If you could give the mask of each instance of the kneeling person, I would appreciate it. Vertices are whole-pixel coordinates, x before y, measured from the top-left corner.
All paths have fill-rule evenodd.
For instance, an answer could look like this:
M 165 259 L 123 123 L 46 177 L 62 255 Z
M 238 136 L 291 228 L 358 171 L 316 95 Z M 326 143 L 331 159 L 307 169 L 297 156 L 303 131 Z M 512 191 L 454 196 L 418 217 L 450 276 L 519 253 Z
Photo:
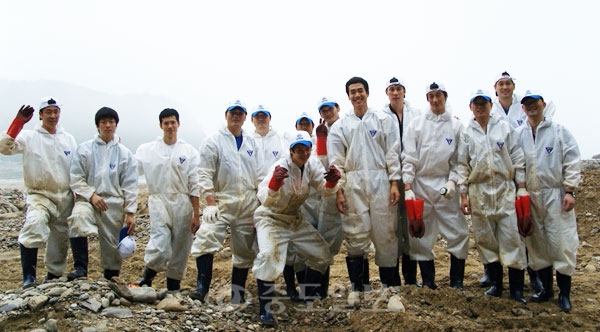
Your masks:
M 285 264 L 288 245 L 292 244 L 298 254 L 305 258 L 307 267 L 306 283 L 313 286 L 305 290 L 307 300 L 319 296 L 319 288 L 314 286 L 319 284 L 323 273 L 327 270 L 329 263 L 329 250 L 327 244 L 312 225 L 304 217 L 300 208 L 308 196 L 311 187 L 325 197 L 336 193 L 340 172 L 332 165 L 326 173 L 321 163 L 308 163 L 312 145 L 309 133 L 302 131 L 298 131 L 290 145 L 290 155 L 277 161 L 272 167 L 271 175 L 266 177 L 259 185 L 258 196 L 262 204 L 254 213 L 258 244 L 260 249 L 252 271 L 257 280 L 260 304 L 260 319 L 263 324 L 274 325 L 275 321 L 270 312 L 270 306 L 274 291 L 273 281 L 282 273 Z

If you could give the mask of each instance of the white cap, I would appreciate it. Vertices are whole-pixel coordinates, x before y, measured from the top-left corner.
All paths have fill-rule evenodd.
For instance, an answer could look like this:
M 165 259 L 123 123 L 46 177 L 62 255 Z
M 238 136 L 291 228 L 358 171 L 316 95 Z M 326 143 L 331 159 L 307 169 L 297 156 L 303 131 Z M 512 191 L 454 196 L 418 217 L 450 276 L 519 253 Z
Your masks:
M 41 99 L 39 110 L 41 110 L 47 107 L 54 106 L 59 108 L 60 109 L 62 105 L 60 104 L 58 100 L 52 97 L 46 97 Z
M 132 237 L 127 234 L 129 227 L 125 226 L 127 227 L 122 228 L 120 232 L 119 237 L 120 241 L 117 248 L 120 255 L 123 259 L 127 258 L 133 255 L 135 251 L 136 247 L 135 241 Z
M 401 85 L 399 86 L 405 87 L 404 82 L 399 79 L 395 77 L 392 77 L 392 78 L 386 81 L 386 91 L 390 86 L 395 85 Z
M 426 94 L 433 91 L 442 91 L 447 93 L 447 91 L 442 83 L 438 83 L 434 82 L 432 84 L 428 84 L 426 88 Z
M 263 113 L 270 117 L 271 115 L 269 111 L 262 105 L 257 105 L 253 110 L 252 116 L 254 117 L 255 116 L 259 113 Z
M 511 76 L 508 72 L 505 71 L 498 76 L 497 76 L 494 82 L 494 85 L 499 81 L 503 79 L 508 79 L 514 82 L 515 80 L 515 78 Z
M 325 106 L 334 107 L 337 103 L 333 98 L 323 97 L 319 100 L 318 105 L 318 110 L 320 113 L 321 108 Z
M 290 148 L 293 148 L 295 145 L 300 144 L 310 147 L 312 146 L 312 141 L 310 135 L 305 131 L 298 131 L 290 133 L 289 138 Z
M 300 124 L 298 123 L 304 118 L 308 119 L 314 126 L 314 122 L 309 115 L 305 112 L 304 112 L 302 113 L 301 113 L 297 119 L 296 124 Z
M 226 111 L 230 111 L 236 108 L 240 108 L 243 112 L 247 113 L 247 112 L 246 108 L 240 100 L 235 100 L 230 102 L 229 101 Z
M 487 101 L 491 101 L 492 100 L 489 93 L 487 91 L 480 89 L 477 90 L 471 94 L 470 103 L 472 103 L 476 97 L 481 97 L 487 100 Z
M 543 101 L 543 96 L 541 92 L 538 90 L 526 90 L 521 100 L 521 103 L 522 105 L 525 100 L 526 99 L 530 98 L 535 99 L 542 99 Z

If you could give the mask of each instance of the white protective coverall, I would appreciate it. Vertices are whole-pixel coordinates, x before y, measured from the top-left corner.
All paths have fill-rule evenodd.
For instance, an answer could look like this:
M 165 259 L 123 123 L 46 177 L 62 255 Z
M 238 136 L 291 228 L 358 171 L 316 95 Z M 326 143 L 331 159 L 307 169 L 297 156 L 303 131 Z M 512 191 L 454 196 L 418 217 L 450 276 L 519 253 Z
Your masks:
M 288 244 L 293 244 L 297 253 L 303 257 L 307 266 L 314 270 L 324 273 L 328 267 L 330 254 L 327 243 L 319 234 L 316 228 L 305 220 L 300 207 L 308 196 L 310 187 L 314 188 L 321 195 L 334 195 L 338 188 L 325 188 L 324 170 L 320 162 L 307 162 L 302 170 L 292 162 L 290 155 L 276 162 L 271 168 L 268 176 L 260 183 L 258 195 L 262 205 L 256 209 L 254 217 L 260 251 L 256 258 L 252 272 L 258 280 L 274 281 L 283 270 L 286 262 Z M 273 191 L 268 187 L 274 169 L 277 165 L 288 169 L 289 178 L 284 179 L 284 185 L 277 191 Z
M 275 162 L 289 154 L 288 148 L 287 148 L 283 138 L 278 133 L 275 129 L 271 128 L 265 137 L 255 132 L 250 133 L 250 136 L 254 139 L 256 146 L 258 169 L 257 179 L 258 183 L 268 175 L 268 171 Z
M 361 119 L 354 114 L 350 114 L 336 121 L 329 132 L 327 146 L 329 161 L 341 171 L 340 187 L 343 188 L 346 204 L 345 213 L 342 217 L 342 228 L 344 232 L 348 251 L 350 257 L 363 255 L 367 252 L 372 241 L 375 247 L 375 263 L 380 267 L 396 267 L 398 255 L 398 241 L 395 234 L 397 221 L 397 207 L 390 205 L 390 181 L 401 180 L 401 168 L 398 154 L 400 141 L 397 122 L 385 113 L 369 108 Z
M 447 200 L 440 194 L 440 190 L 449 179 L 458 182 L 458 175 L 456 171 L 458 151 L 457 147 L 463 127 L 460 121 L 447 111 L 439 115 L 427 110 L 427 113 L 416 118 L 410 123 L 403 142 L 402 164 L 403 182 L 410 184 L 415 196 L 424 200 L 423 220 L 425 224 L 425 232 L 423 238 L 410 237 L 410 255 L 412 260 L 423 261 L 429 261 L 434 259 L 433 248 L 439 232 L 447 241 L 446 251 L 460 259 L 467 259 L 469 240 L 469 232 L 465 217 L 460 210 L 459 195 L 455 195 L 452 199 Z
M 488 122 L 486 132 L 482 130 L 480 124 L 473 119 L 465 129 L 458 145 L 458 182 L 461 193 L 468 193 L 471 211 L 473 229 L 478 250 L 483 264 L 501 262 L 503 266 L 523 270 L 526 266 L 525 247 L 517 228 L 517 221 L 515 205 L 515 183 L 525 183 L 525 169 L 523 152 L 517 144 L 517 140 L 512 131 L 508 122 L 492 116 Z
M 524 152 L 526 168 L 526 186 L 531 198 L 531 213 L 534 226 L 534 231 L 532 235 L 525 238 L 529 256 L 529 266 L 535 271 L 551 266 L 557 271 L 565 275 L 571 275 L 575 272 L 576 260 L 576 254 L 579 241 L 577 231 L 576 217 L 574 209 L 566 213 L 562 208 L 562 203 L 565 193 L 565 187 L 577 187 L 580 180 L 580 155 L 577 143 L 571 133 L 561 125 L 553 122 L 544 120 L 537 127 L 535 139 L 529 122 L 517 129 L 515 135 Z
M 396 231 L 396 235 L 398 239 L 398 252 L 399 256 L 404 254 L 408 255 L 410 248 L 408 226 L 408 219 L 405 206 L 404 189 L 403 191 L 404 185 L 402 178 L 398 182 L 398 187 L 401 195 L 398 204 L 397 215 L 398 223 Z M 404 105 L 402 115 L 402 125 L 401 139 L 398 152 L 399 159 L 401 158 L 402 148 L 402 143 L 407 131 L 409 123 L 415 118 L 421 114 L 420 110 L 411 106 L 408 101 L 404 100 Z M 383 111 L 388 114 L 393 118 L 397 120 L 399 131 L 400 129 L 400 123 L 397 114 L 391 110 L 391 109 L 389 104 L 385 106 Z
M 224 126 L 218 133 L 208 138 L 200 150 L 200 199 L 213 195 L 220 212 L 220 219 L 215 222 L 202 222 L 200 228 L 196 233 L 191 253 L 194 258 L 207 254 L 213 254 L 222 248 L 228 225 L 231 229 L 232 265 L 237 268 L 251 268 L 256 254 L 255 244 L 256 236 L 253 220 L 254 212 L 259 205 L 257 194 L 257 176 L 258 164 L 255 141 L 242 129 L 243 143 L 238 151 L 235 136 Z
M 511 128 L 516 128 L 527 122 L 527 117 L 525 113 L 522 109 L 521 101 L 521 97 L 513 93 L 512 103 L 507 114 L 504 110 L 497 97 L 494 99 L 492 108 L 491 115 L 501 120 L 506 120 L 510 124 Z M 553 102 L 549 102 L 544 110 L 544 115 L 547 120 L 552 120 L 553 116 L 555 112 L 555 107 Z
M 48 272 L 58 276 L 62 275 L 66 268 L 66 260 L 68 251 L 69 237 L 67 219 L 72 210 L 74 201 L 72 192 L 70 188 L 69 167 L 74 152 L 77 146 L 74 138 L 58 124 L 56 134 L 51 134 L 38 123 L 33 130 L 22 130 L 15 139 L 4 133 L 0 137 L 0 153 L 6 155 L 23 154 L 23 161 L 24 183 L 27 189 L 27 195 L 26 199 L 27 211 L 24 224 L 19 234 L 18 242 L 27 248 L 39 248 L 47 241 L 45 264 Z
M 149 195 L 148 202 L 151 227 L 150 238 L 145 250 L 145 256 L 144 260 L 147 267 L 158 272 L 166 271 L 166 278 L 181 280 L 185 278 L 187 263 L 194 235 L 190 229 L 193 212 L 190 196 L 199 197 L 199 155 L 197 150 L 191 145 L 180 139 L 173 145 L 167 145 L 161 137 L 154 141 L 140 145 L 136 152 L 139 174 L 145 174 Z
M 133 155 L 129 149 L 118 142 L 118 137 L 107 143 L 97 136 L 95 138 L 82 143 L 77 149 L 71 164 L 71 188 L 77 196 L 72 215 L 69 219 L 70 237 L 87 237 L 98 233 L 102 268 L 112 270 L 121 270 L 122 259 L 117 249 L 119 241 L 119 233 L 124 223 L 125 213 L 135 213 L 137 209 L 138 179 L 137 166 Z M 103 198 L 108 206 L 108 210 L 100 212 L 95 210 L 89 201 L 94 193 Z

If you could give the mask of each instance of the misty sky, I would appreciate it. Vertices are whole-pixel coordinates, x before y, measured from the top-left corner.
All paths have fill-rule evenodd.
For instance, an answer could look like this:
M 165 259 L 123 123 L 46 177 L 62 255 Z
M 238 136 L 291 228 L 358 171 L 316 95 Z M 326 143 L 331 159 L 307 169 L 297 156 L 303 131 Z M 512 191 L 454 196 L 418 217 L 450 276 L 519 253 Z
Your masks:
M 185 123 L 209 133 L 224 124 L 223 112 L 229 99 L 241 99 L 250 107 L 263 103 L 273 114 L 272 125 L 280 131 L 291 129 L 298 115 L 305 110 L 318 119 L 317 100 L 324 95 L 336 98 L 345 113 L 352 110 L 344 90 L 344 83 L 352 76 L 362 76 L 370 82 L 369 106 L 380 108 L 386 103 L 385 81 L 393 76 L 401 78 L 406 85 L 408 102 L 426 109 L 425 86 L 433 81 L 444 83 L 449 93 L 448 105 L 465 122 L 469 119 L 468 100 L 471 91 L 482 88 L 492 91 L 494 80 L 504 69 L 515 77 L 518 94 L 527 89 L 540 89 L 546 100 L 553 100 L 557 106 L 555 121 L 565 124 L 576 136 L 584 159 L 600 153 L 599 115 L 588 87 L 595 87 L 600 76 L 597 17 L 600 5 L 594 1 L 296 1 L 16 1 L 1 0 L 0 5 L 0 78 L 20 81 L 59 80 L 114 95 L 148 93 L 176 100 Z M 1 110 L 2 126 L 7 126 L 16 109 Z M 156 105 L 155 115 L 167 105 Z M 39 104 L 37 99 L 24 103 Z

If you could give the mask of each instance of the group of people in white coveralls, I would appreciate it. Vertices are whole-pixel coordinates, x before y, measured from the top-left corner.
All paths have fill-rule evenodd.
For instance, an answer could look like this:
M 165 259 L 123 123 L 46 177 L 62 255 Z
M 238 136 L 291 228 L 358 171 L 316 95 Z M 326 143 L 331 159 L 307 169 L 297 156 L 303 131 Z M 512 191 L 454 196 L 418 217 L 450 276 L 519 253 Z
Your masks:
M 405 99 L 406 85 L 395 76 L 387 81 L 385 92 L 390 101 L 382 110 L 368 106 L 369 86 L 365 79 L 353 76 L 344 86 L 353 110 L 342 117 L 339 104 L 329 97 L 318 100 L 319 125 L 305 113 L 299 115 L 293 131 L 280 133 L 270 126 L 271 112 L 260 104 L 250 114 L 255 132 L 243 129 L 248 110 L 238 99 L 228 105 L 224 113 L 226 125 L 202 144 L 199 151 L 178 136 L 179 112 L 167 107 L 158 116 L 163 136 L 139 146 L 134 154 L 121 143 L 116 131 L 120 115 L 113 109 L 104 106 L 94 115 L 98 136 L 79 145 L 59 124 L 62 105 L 54 97 L 43 98 L 38 113 L 40 121 L 33 130 L 22 130 L 35 114 L 32 106 L 22 106 L 0 141 L 2 155 L 23 154 L 24 179 L 27 192 L 27 213 L 19 238 L 24 289 L 36 286 L 37 250 L 46 242 L 46 280 L 58 279 L 65 273 L 69 243 L 72 251 L 74 271 L 65 274 L 69 281 L 88 276 L 88 236 L 98 235 L 101 264 L 106 280 L 118 276 L 125 256 L 120 239 L 135 232 L 139 174 L 145 176 L 149 192 L 150 238 L 145 250 L 145 269 L 137 284 L 151 286 L 157 273 L 165 271 L 167 290 L 178 291 L 185 276 L 190 253 L 197 263 L 197 284 L 190 297 L 204 302 L 208 300 L 214 254 L 222 248 L 229 229 L 232 254 L 231 304 L 246 304 L 246 282 L 250 268 L 257 281 L 260 321 L 267 326 L 277 324 L 270 307 L 275 296 L 275 281 L 282 272 L 291 301 L 310 301 L 328 296 L 330 267 L 344 242 L 347 251 L 346 262 L 351 288 L 350 297 L 369 290 L 369 253 L 373 251 L 382 287 L 401 286 L 400 270 L 405 284 L 436 289 L 433 247 L 439 235 L 446 239 L 450 259 L 449 286 L 462 290 L 470 234 L 465 215 L 471 215 L 472 229 L 485 274 L 480 283 L 491 286 L 484 294 L 497 297 L 502 296 L 504 267 L 508 268 L 510 297 L 524 304 L 524 270 L 529 267 L 534 303 L 552 300 L 554 270 L 559 291 L 558 303 L 562 311 L 570 311 L 571 276 L 574 272 L 578 242 L 575 212 L 575 191 L 580 180 L 580 157 L 576 141 L 567 129 L 551 120 L 556 108 L 538 91 L 528 90 L 521 96 L 516 96 L 514 78 L 504 71 L 494 82 L 495 98 L 483 89 L 475 90 L 467 104 L 474 115 L 465 127 L 449 110 L 447 89 L 439 81 L 427 85 L 425 95 L 430 107 L 422 113 Z M 421 282 L 417 282 L 417 265 L 421 272 Z

